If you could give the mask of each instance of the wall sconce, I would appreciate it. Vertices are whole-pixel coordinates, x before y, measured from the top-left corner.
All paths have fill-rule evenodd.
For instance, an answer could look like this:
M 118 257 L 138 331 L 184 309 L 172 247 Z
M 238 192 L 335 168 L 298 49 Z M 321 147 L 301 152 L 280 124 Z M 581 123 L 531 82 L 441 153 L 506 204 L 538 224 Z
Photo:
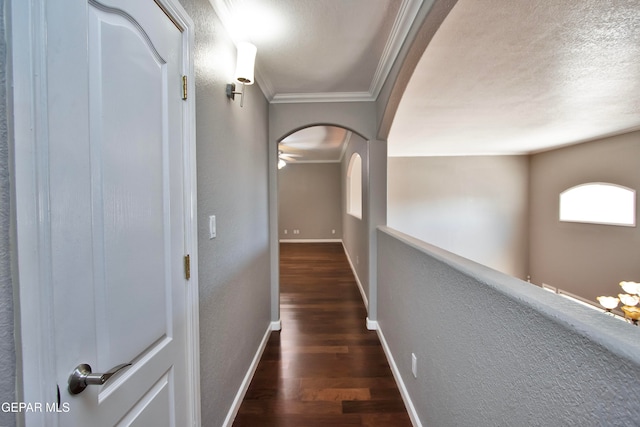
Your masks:
M 234 77 L 236 81 L 242 85 L 241 91 L 236 91 L 236 84 L 234 83 L 227 84 L 226 89 L 226 94 L 228 98 L 234 100 L 237 93 L 241 98 L 240 106 L 243 107 L 244 91 L 244 86 L 254 84 L 254 66 L 257 49 L 255 45 L 247 42 L 241 42 L 237 44 L 237 62 Z

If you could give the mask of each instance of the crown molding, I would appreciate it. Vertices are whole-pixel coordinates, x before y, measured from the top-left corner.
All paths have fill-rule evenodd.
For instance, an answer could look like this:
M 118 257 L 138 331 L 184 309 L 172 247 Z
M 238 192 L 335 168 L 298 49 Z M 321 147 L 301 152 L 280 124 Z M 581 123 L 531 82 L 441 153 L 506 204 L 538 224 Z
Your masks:
M 287 165 L 302 164 L 332 164 L 341 163 L 341 160 L 291 160 L 293 161 L 288 161 Z M 287 162 L 286 159 L 285 162 Z
M 269 80 L 264 73 L 262 73 L 256 61 L 255 70 L 255 77 L 258 84 L 260 88 L 268 102 L 271 102 L 274 96 L 274 90 L 270 80 Z
M 414 21 L 424 0 L 403 0 L 393 25 L 391 32 L 384 49 L 373 79 L 369 91 L 373 98 L 377 98 L 383 86 L 400 51 Z
M 271 103 L 275 104 L 282 103 L 303 103 L 326 102 L 351 102 L 374 101 L 374 99 L 369 92 L 323 92 L 321 93 L 285 93 L 277 94 L 272 98 Z
M 265 74 L 261 72 L 257 60 L 255 71 L 256 80 L 261 90 L 269 103 L 277 104 L 284 103 L 308 103 L 331 102 L 363 102 L 376 100 L 402 47 L 408 33 L 424 0 L 402 0 L 400 7 L 370 86 L 369 91 L 365 92 L 331 92 L 309 93 L 276 93 L 272 83 Z M 243 0 L 209 0 L 227 33 L 231 35 L 233 30 L 227 26 L 232 22 L 233 4 Z M 239 40 L 233 40 L 235 44 Z
M 232 29 L 228 27 L 233 22 L 232 18 L 233 2 L 232 0 L 209 0 L 210 4 L 211 4 L 223 27 L 236 46 L 239 41 L 232 38 Z M 269 79 L 261 71 L 257 62 L 255 63 L 255 78 L 258 84 L 258 85 L 268 102 L 270 102 L 274 95 L 273 87 Z
M 286 93 L 276 94 L 271 97 L 267 96 L 271 103 L 275 104 L 282 103 L 303 103 L 326 102 L 351 102 L 374 101 L 376 100 L 384 84 L 399 53 L 422 4 L 424 0 L 403 0 L 395 20 L 372 81 L 368 92 L 317 93 Z

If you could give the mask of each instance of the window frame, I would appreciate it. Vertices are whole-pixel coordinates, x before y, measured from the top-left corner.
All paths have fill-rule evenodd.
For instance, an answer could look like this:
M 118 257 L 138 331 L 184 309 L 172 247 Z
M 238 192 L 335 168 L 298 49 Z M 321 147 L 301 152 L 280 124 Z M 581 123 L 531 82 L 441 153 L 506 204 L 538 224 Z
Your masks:
M 637 194 L 636 190 L 622 185 L 612 183 L 600 182 L 590 182 L 573 186 L 561 192 L 559 196 L 559 202 L 558 217 L 560 222 L 577 223 L 608 225 L 626 227 L 636 227 L 637 223 Z M 583 192 L 586 187 L 602 187 L 625 191 L 625 193 L 619 193 L 632 197 L 631 208 L 632 212 L 630 212 L 632 222 L 623 222 L 612 220 L 610 221 L 602 219 L 588 219 L 588 212 L 586 216 L 587 219 L 583 218 L 567 217 L 567 211 L 564 212 L 565 216 L 563 218 L 563 206 L 566 206 L 567 201 L 566 196 L 574 192 L 579 191 Z M 593 205 L 592 201 L 584 199 L 585 209 L 590 208 L 589 204 Z
M 361 220 L 363 211 L 363 188 L 362 181 L 363 183 L 362 174 L 363 171 L 362 166 L 362 157 L 355 151 L 351 156 L 347 169 L 346 180 L 346 213 Z M 356 174 L 357 176 L 355 180 L 353 174 L 357 161 L 359 173 Z M 356 196 L 359 203 L 354 203 L 356 200 Z

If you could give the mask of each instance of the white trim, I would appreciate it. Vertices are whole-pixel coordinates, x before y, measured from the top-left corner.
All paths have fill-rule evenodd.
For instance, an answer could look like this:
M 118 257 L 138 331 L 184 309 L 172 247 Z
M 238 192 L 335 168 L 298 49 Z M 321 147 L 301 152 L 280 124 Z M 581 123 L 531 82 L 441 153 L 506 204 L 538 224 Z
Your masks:
M 258 63 L 255 66 L 255 77 L 256 81 L 267 101 L 271 100 L 274 95 L 274 91 L 273 86 L 271 82 L 268 78 L 266 74 L 262 72 L 262 70 Z
M 273 324 L 278 322 L 271 322 L 268 326 L 261 342 L 247 371 L 234 400 L 222 425 L 224 427 L 229 427 L 232 425 L 253 377 L 258 366 L 259 362 L 266 347 L 268 339 L 273 329 Z
M 393 375 L 402 397 L 413 426 L 416 427 L 423 427 L 404 382 L 393 356 L 378 322 L 375 322 L 377 327 L 377 333 Z
M 339 159 L 339 161 L 341 164 L 343 160 L 353 133 L 352 131 L 347 130 L 345 137 L 342 143 L 342 147 Z
M 352 271 L 361 294 L 364 303 L 367 311 L 369 307 L 369 303 L 366 294 L 360 281 L 359 277 L 352 261 L 349 255 L 349 253 L 344 243 L 344 241 L 342 241 L 343 248 Z
M 346 187 L 345 191 L 346 195 L 346 213 L 362 221 L 364 208 L 364 197 L 363 184 L 365 181 L 363 178 L 363 173 L 365 173 L 362 158 L 358 152 L 353 152 L 350 157 L 347 168 L 345 181 Z
M 469 151 L 451 152 L 447 151 L 441 152 L 436 152 L 425 150 L 425 151 L 409 153 L 405 152 L 395 153 L 388 153 L 388 157 L 397 158 L 429 157 L 470 157 L 493 156 L 529 156 L 530 152 L 516 151 L 505 151 L 501 152 L 497 151 L 489 151 L 485 152 L 477 151 Z
M 403 0 L 400 6 L 370 85 L 369 91 L 365 92 L 302 93 L 275 93 L 273 86 L 267 75 L 263 73 L 257 63 L 255 69 L 256 80 L 261 90 L 268 101 L 273 104 L 284 103 L 346 102 L 375 101 L 379 94 L 395 62 L 413 23 L 424 0 Z M 227 33 L 234 37 L 234 32 L 231 26 L 233 22 L 233 0 L 209 0 Z M 234 40 L 235 44 L 241 40 Z
M 306 103 L 329 102 L 350 102 L 375 101 L 375 98 L 368 92 L 325 92 L 321 93 L 281 93 L 274 96 L 270 102 L 271 104 L 290 103 Z
M 287 165 L 304 164 L 312 164 L 317 163 L 321 164 L 332 163 L 341 163 L 341 160 L 291 160 L 287 161 L 285 160 L 287 163 Z
M 384 49 L 379 63 L 370 87 L 369 92 L 376 100 L 384 84 L 408 34 L 422 4 L 424 0 L 403 0 L 397 15 L 390 34 Z
M 282 328 L 281 320 L 277 320 L 279 321 L 272 321 L 270 326 L 272 331 L 280 331 Z
M 422 4 L 424 0 L 403 0 L 391 30 L 369 88 L 368 92 L 344 92 L 322 93 L 280 93 L 273 95 L 274 92 L 270 84 L 267 92 L 263 90 L 271 104 L 286 103 L 344 102 L 375 101 L 378 97 L 383 86 L 388 77 Z M 225 0 L 210 0 L 212 3 Z
M 194 23 L 178 0 L 156 0 L 170 17 L 182 27 L 183 37 L 183 75 L 187 76 L 187 97 L 183 111 L 183 166 L 184 192 L 183 196 L 185 236 L 185 254 L 189 254 L 191 262 L 190 271 L 191 276 L 186 285 L 185 305 L 184 309 L 185 315 L 186 339 L 187 399 L 190 426 L 201 427 L 200 349 L 199 314 L 198 234 L 197 219 L 197 188 L 196 127 L 195 100 L 196 96 L 194 63 L 195 27 Z
M 340 243 L 343 241 L 340 239 L 280 239 L 279 242 L 282 243 Z
M 378 328 L 378 322 L 373 320 L 370 320 L 367 316 L 366 321 L 366 326 L 368 330 L 377 330 Z
M 50 328 L 53 317 L 53 293 L 51 275 L 51 263 L 49 203 L 47 197 L 49 186 L 49 174 L 47 94 L 46 7 L 44 0 L 12 0 L 11 4 L 10 29 L 11 75 L 9 111 L 13 110 L 13 122 L 10 127 L 13 131 L 14 173 L 17 245 L 15 250 L 17 255 L 19 300 L 13 302 L 19 319 L 17 323 L 16 364 L 18 383 L 23 388 L 17 390 L 17 398 L 26 402 L 47 402 L 53 400 L 56 381 L 55 354 L 55 344 Z M 57 426 L 57 422 L 47 418 L 45 413 L 35 411 L 19 414 L 18 424 L 33 426 Z

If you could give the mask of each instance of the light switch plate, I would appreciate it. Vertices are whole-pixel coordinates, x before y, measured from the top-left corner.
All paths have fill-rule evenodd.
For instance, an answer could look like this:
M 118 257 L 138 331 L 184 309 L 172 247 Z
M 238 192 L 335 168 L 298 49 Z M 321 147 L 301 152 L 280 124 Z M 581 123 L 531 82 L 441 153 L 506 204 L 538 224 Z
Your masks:
M 214 239 L 216 236 L 216 219 L 215 215 L 211 215 L 210 217 L 209 215 L 209 231 L 210 235 L 209 237 L 210 239 Z
M 417 378 L 417 358 L 415 354 L 413 352 L 411 355 L 411 368 L 414 378 Z

